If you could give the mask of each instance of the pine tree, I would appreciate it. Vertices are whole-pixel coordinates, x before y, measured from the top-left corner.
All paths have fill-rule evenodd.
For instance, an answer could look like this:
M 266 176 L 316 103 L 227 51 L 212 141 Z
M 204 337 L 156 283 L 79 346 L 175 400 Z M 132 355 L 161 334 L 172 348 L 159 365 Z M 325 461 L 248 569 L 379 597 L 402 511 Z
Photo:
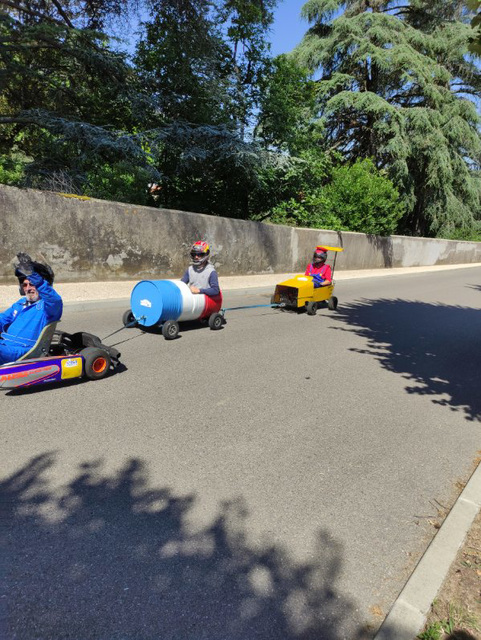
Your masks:
M 318 81 L 318 116 L 324 121 L 328 148 L 340 150 L 347 161 L 372 157 L 378 168 L 386 169 L 405 199 L 407 212 L 400 224 L 400 232 L 416 235 L 450 235 L 460 229 L 473 227 L 480 214 L 480 183 L 476 172 L 481 161 L 480 120 L 474 101 L 481 91 L 481 76 L 478 65 L 468 54 L 471 15 L 461 0 L 346 0 L 310 0 L 303 6 L 303 16 L 313 24 L 293 54 L 300 64 L 307 67 Z
M 135 0 L 10 0 L 0 3 L 0 72 L 2 79 L 2 92 L 0 96 L 0 124 L 2 133 L 0 140 L 0 165 L 11 165 L 11 157 L 23 156 L 28 173 L 27 185 L 53 188 L 53 175 L 58 176 L 75 191 L 95 164 L 123 162 L 135 167 L 148 167 L 148 160 L 138 136 L 131 134 L 137 122 L 135 113 L 138 94 L 134 89 L 135 77 L 124 56 L 114 51 L 109 45 L 109 38 L 100 30 L 107 19 L 128 10 Z
M 2 96 L 10 111 L 10 116 L 33 109 L 39 109 L 90 121 L 100 126 L 104 120 L 114 127 L 126 113 L 119 100 L 113 107 L 117 95 L 124 96 L 123 88 L 129 81 L 129 70 L 124 58 L 110 49 L 107 36 L 97 29 L 111 12 L 116 13 L 129 4 L 118 0 L 33 0 L 27 3 L 15 0 L 0 3 L 0 68 L 2 75 Z

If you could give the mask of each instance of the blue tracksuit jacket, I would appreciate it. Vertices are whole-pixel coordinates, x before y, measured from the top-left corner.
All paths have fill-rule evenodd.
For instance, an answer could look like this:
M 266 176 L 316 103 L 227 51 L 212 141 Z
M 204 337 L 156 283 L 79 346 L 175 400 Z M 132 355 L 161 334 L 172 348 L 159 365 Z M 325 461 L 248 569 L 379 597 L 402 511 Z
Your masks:
M 0 364 L 16 360 L 29 350 L 35 343 L 44 327 L 50 323 L 60 320 L 63 308 L 62 299 L 49 283 L 36 273 L 32 273 L 27 279 L 38 289 L 40 297 L 36 303 L 27 303 L 25 296 L 0 315 Z

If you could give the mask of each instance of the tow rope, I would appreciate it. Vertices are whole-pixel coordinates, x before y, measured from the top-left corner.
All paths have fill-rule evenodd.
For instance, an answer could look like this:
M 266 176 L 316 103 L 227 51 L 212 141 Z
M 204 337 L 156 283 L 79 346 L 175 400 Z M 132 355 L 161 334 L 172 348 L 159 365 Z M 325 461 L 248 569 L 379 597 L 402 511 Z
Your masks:
M 283 305 L 276 303 L 271 304 L 252 305 L 233 307 L 227 308 L 223 308 L 222 311 L 227 311 L 238 310 L 256 308 L 276 308 Z
M 119 329 L 115 331 L 101 339 L 102 342 L 112 336 L 118 333 L 124 329 L 130 328 L 134 326 L 138 323 L 138 320 L 142 320 L 145 316 L 141 316 L 139 319 L 135 319 L 127 324 L 123 326 Z
M 282 307 L 282 304 L 275 303 L 273 304 L 250 305 L 234 307 L 224 308 L 220 309 L 224 313 L 227 311 L 239 310 L 257 308 L 275 308 Z M 146 316 L 142 316 L 138 319 L 135 319 L 126 325 L 102 338 L 102 342 L 107 339 L 125 329 L 135 326 L 139 320 L 141 320 Z

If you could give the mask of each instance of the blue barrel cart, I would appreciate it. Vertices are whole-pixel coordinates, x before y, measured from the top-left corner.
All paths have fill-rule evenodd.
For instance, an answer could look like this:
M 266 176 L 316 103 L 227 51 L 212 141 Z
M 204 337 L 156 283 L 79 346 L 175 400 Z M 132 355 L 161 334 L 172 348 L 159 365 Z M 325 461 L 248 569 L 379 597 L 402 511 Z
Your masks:
M 124 326 L 151 327 L 160 327 L 162 334 L 166 340 L 172 340 L 177 337 L 180 329 L 179 323 L 198 320 L 207 322 L 211 330 L 219 330 L 226 322 L 222 305 L 222 294 L 215 296 L 207 296 L 203 294 L 193 294 L 188 286 L 180 280 L 144 280 L 136 284 L 131 294 L 130 309 L 124 312 L 122 319 Z

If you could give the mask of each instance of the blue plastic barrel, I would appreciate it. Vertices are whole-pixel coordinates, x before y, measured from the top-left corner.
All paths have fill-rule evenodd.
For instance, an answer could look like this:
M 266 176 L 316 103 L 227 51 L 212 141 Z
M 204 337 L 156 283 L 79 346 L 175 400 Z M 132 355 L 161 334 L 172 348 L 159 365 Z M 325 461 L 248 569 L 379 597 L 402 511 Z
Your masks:
M 183 301 L 181 292 L 179 288 L 174 282 L 167 280 L 144 280 L 136 284 L 131 294 L 131 310 L 138 323 L 144 326 L 150 327 L 168 320 L 176 320 L 181 316 L 183 305 Z

